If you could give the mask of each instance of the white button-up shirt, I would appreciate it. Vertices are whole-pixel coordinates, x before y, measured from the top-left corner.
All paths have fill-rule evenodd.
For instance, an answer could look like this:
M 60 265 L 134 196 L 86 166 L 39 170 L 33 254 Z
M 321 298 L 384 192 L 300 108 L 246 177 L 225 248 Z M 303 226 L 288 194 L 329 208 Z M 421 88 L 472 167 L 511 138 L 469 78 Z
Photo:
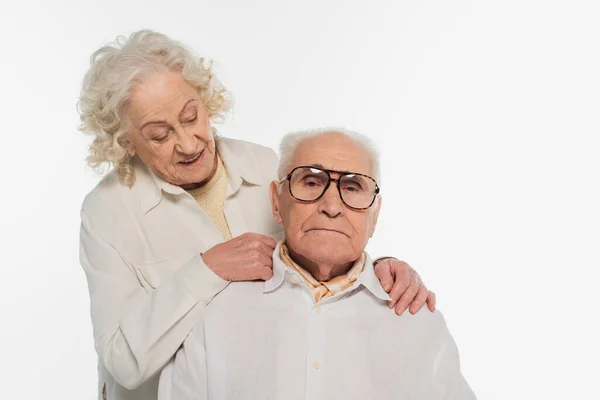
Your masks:
M 248 282 L 232 283 L 206 307 L 204 319 L 195 326 L 174 359 L 162 371 L 159 387 L 159 400 L 268 400 L 343 399 L 378 400 L 397 399 L 426 400 L 447 399 L 468 400 L 476 398 L 460 373 L 458 350 L 439 311 L 432 313 L 425 309 L 414 315 L 406 313 L 399 317 L 387 307 L 388 295 L 382 290 L 369 258 L 355 285 L 329 298 L 315 304 L 310 292 L 296 272 L 285 266 L 278 256 L 279 245 L 274 253 L 274 275 L 268 282 Z
M 135 184 L 130 188 L 119 183 L 117 171 L 111 172 L 85 199 L 81 213 L 81 263 L 88 279 L 95 346 L 99 359 L 98 398 L 112 400 L 155 400 L 157 395 L 158 372 L 171 359 L 203 312 L 205 305 L 228 284 L 205 265 L 200 254 L 224 240 L 215 225 L 188 192 L 157 177 L 143 163 L 135 161 Z M 237 140 L 222 138 L 217 141 L 217 149 L 224 163 L 228 178 L 227 197 L 223 207 L 233 237 L 249 232 L 255 232 L 276 237 L 281 237 L 281 228 L 273 221 L 269 199 L 269 183 L 276 178 L 278 159 L 274 151 L 259 145 Z

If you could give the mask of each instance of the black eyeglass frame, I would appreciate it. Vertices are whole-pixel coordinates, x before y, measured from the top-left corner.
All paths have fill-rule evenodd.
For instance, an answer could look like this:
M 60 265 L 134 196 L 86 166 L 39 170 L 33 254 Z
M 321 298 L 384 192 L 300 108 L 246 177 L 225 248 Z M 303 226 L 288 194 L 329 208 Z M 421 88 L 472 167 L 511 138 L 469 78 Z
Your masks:
M 288 189 L 291 196 L 298 201 L 304 203 L 313 203 L 321 199 L 328 189 L 332 181 L 336 182 L 338 193 L 344 205 L 353 210 L 361 211 L 369 209 L 373 204 L 377 196 L 380 192 L 380 189 L 376 180 L 370 176 L 363 174 L 353 172 L 332 170 L 314 166 L 298 166 L 293 169 L 290 172 L 285 178 L 279 181 L 280 184 L 287 180 L 288 182 Z M 326 173 L 328 177 L 328 181 L 321 194 L 313 200 L 303 200 L 298 198 L 292 193 L 291 184 L 291 175 L 297 170 L 303 168 L 316 169 Z M 344 200 L 341 192 L 340 183 L 341 178 L 346 175 L 355 175 L 364 177 L 372 180 L 375 184 L 375 192 L 372 200 L 370 204 L 363 208 L 359 208 L 351 206 Z M 331 177 L 331 173 L 337 173 L 341 174 L 339 178 L 335 179 Z

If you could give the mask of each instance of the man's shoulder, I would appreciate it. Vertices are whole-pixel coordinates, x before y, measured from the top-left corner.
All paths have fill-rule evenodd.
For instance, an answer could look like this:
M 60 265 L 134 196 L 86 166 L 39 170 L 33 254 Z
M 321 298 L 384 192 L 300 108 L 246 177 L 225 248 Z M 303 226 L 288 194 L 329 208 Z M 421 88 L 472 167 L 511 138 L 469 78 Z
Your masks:
M 211 327 L 221 326 L 223 324 L 236 324 L 250 315 L 254 315 L 257 309 L 269 310 L 271 306 L 268 299 L 263 298 L 265 283 L 264 281 L 237 281 L 231 283 L 210 301 L 206 308 L 203 320 Z
M 353 304 L 348 305 L 353 308 L 360 308 L 361 312 L 365 318 L 372 319 L 377 326 L 381 326 L 385 330 L 400 332 L 406 335 L 421 335 L 430 336 L 436 334 L 443 334 L 447 331 L 446 324 L 443 314 L 438 310 L 432 312 L 424 305 L 417 313 L 411 314 L 407 309 L 400 317 L 390 308 L 387 301 L 381 299 L 368 290 L 363 288 Z
M 388 309 L 389 313 L 385 318 L 386 324 L 391 331 L 395 331 L 400 335 L 404 336 L 411 341 L 415 340 L 421 342 L 443 342 L 449 334 L 443 314 L 438 310 L 432 312 L 425 306 L 415 314 L 411 314 L 407 309 L 401 316 L 396 315 L 393 311 Z
M 427 328 L 444 327 L 446 326 L 445 319 L 441 311 L 437 310 L 432 312 L 424 305 L 416 314 L 412 314 L 407 310 L 401 317 L 405 318 L 406 323 L 415 325 L 416 326 L 422 326 Z
M 215 307 L 231 301 L 238 301 L 242 297 L 244 302 L 249 296 L 256 297 L 261 296 L 263 293 L 265 285 L 265 281 L 236 281 L 228 284 L 226 288 L 221 291 L 209 304 L 209 306 Z

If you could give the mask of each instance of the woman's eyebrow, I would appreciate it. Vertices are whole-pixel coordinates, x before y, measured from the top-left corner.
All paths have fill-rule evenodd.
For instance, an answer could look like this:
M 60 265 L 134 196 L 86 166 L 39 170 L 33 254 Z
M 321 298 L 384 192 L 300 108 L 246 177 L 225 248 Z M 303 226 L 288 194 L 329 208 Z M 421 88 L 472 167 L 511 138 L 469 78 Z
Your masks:
M 185 110 L 188 105 L 189 104 L 194 101 L 196 101 L 196 99 L 191 99 L 187 101 L 182 108 L 179 114 L 179 117 L 180 119 Z
M 167 122 L 163 120 L 159 120 L 161 121 L 149 121 L 143 124 L 140 128 L 140 130 L 149 125 L 163 125 L 167 124 Z M 181 117 L 181 116 L 185 110 L 185 108 L 192 102 L 197 100 L 195 99 L 189 99 L 184 105 L 179 113 L 179 117 Z

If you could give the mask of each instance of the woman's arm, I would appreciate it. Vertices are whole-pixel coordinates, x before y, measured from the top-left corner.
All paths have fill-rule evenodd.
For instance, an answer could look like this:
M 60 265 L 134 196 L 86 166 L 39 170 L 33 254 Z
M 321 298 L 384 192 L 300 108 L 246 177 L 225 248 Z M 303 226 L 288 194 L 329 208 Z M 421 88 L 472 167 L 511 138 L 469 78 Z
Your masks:
M 161 369 L 175 353 L 198 319 L 206 306 L 228 283 L 208 268 L 199 253 L 183 264 L 173 275 L 156 289 L 148 291 L 141 286 L 133 269 L 95 227 L 92 219 L 82 211 L 80 259 L 87 277 L 90 294 L 92 319 L 96 351 L 106 367 L 119 384 L 129 389 L 135 389 Z

